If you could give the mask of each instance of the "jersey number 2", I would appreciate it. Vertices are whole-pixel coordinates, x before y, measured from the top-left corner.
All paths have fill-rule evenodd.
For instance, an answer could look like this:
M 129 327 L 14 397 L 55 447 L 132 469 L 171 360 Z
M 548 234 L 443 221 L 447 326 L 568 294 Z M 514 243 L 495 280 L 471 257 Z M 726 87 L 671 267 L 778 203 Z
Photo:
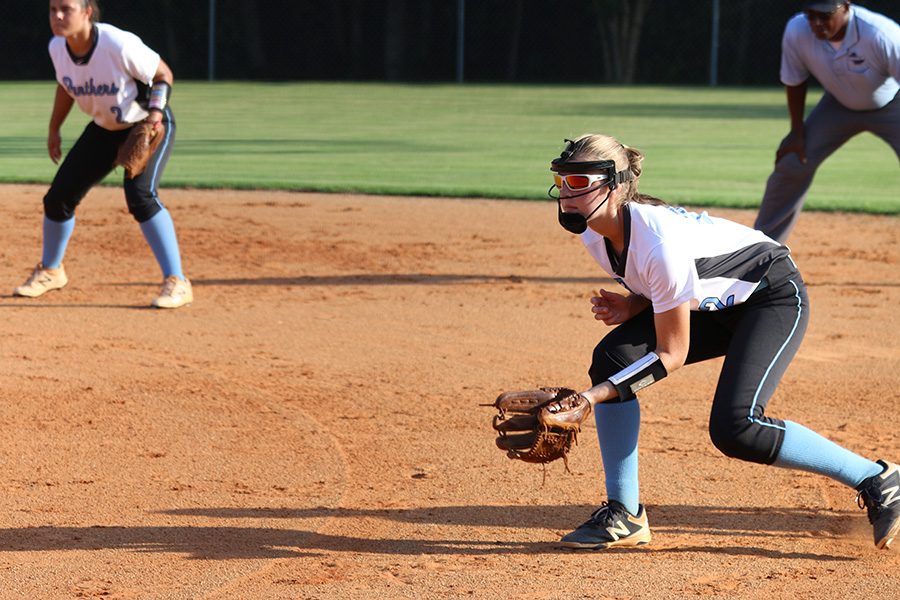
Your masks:
M 125 123 L 125 122 L 122 117 L 122 110 L 119 106 L 114 106 L 110 108 L 110 110 L 116 117 L 116 121 L 119 123 Z

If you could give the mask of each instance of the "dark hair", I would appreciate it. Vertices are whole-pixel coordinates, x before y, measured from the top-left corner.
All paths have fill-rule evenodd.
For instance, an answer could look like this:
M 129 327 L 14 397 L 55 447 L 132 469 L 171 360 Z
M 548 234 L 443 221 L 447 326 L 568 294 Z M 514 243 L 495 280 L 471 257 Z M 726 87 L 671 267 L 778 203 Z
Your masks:
M 82 0 L 82 5 L 86 10 L 90 6 L 93 10 L 91 17 L 91 22 L 95 23 L 99 22 L 101 17 L 101 13 L 99 5 L 97 0 Z

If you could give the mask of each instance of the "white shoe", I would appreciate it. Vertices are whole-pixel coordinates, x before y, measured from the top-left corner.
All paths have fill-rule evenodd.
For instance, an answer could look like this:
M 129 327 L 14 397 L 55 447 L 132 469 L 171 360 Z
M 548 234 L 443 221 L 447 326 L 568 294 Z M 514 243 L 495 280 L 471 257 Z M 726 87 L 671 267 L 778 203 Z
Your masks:
M 57 268 L 45 268 L 42 263 L 38 263 L 31 275 L 25 283 L 15 288 L 13 294 L 17 296 L 32 297 L 38 297 L 49 291 L 62 288 L 69 282 L 62 264 Z
M 191 282 L 187 279 L 181 279 L 173 274 L 165 279 L 162 285 L 159 296 L 152 302 L 152 306 L 158 308 L 177 308 L 192 303 L 193 299 Z

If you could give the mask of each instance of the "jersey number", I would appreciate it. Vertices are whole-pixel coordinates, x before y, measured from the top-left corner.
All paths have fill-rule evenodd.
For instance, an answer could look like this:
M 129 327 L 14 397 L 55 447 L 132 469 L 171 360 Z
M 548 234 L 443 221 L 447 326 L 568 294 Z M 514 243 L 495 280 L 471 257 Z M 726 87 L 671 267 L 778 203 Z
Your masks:
M 116 116 L 116 120 L 118 123 L 122 123 L 124 124 L 125 122 L 122 117 L 122 112 L 121 108 L 117 106 L 114 106 L 110 108 L 110 110 Z
M 702 300 L 699 304 L 698 311 L 706 311 L 721 310 L 734 305 L 734 295 L 730 295 L 725 300 L 724 305 L 719 298 L 711 297 Z

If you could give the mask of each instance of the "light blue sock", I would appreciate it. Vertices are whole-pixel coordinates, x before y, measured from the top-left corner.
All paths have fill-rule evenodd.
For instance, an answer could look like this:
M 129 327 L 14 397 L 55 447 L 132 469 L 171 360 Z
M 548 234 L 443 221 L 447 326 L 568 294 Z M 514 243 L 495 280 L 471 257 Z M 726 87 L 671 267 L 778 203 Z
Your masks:
M 47 268 L 58 268 L 62 262 L 67 246 L 75 225 L 75 216 L 71 217 L 69 220 L 61 222 L 54 221 L 45 216 L 43 222 L 42 265 Z
M 868 477 L 881 473 L 883 469 L 879 464 L 858 455 L 842 447 L 801 425 L 790 421 L 785 421 L 785 432 L 782 446 L 774 465 L 779 467 L 803 470 L 827 476 L 854 488 Z
M 184 278 L 182 270 L 179 248 L 174 226 L 170 213 L 166 209 L 162 209 L 150 219 L 140 224 L 141 229 L 147 242 L 150 246 L 162 271 L 164 278 L 174 275 L 182 279 Z
M 639 509 L 638 453 L 637 449 L 640 421 L 640 411 L 639 402 L 635 400 L 619 403 L 599 403 L 594 406 L 595 418 L 605 474 L 608 499 L 621 502 L 630 513 L 637 514 Z

